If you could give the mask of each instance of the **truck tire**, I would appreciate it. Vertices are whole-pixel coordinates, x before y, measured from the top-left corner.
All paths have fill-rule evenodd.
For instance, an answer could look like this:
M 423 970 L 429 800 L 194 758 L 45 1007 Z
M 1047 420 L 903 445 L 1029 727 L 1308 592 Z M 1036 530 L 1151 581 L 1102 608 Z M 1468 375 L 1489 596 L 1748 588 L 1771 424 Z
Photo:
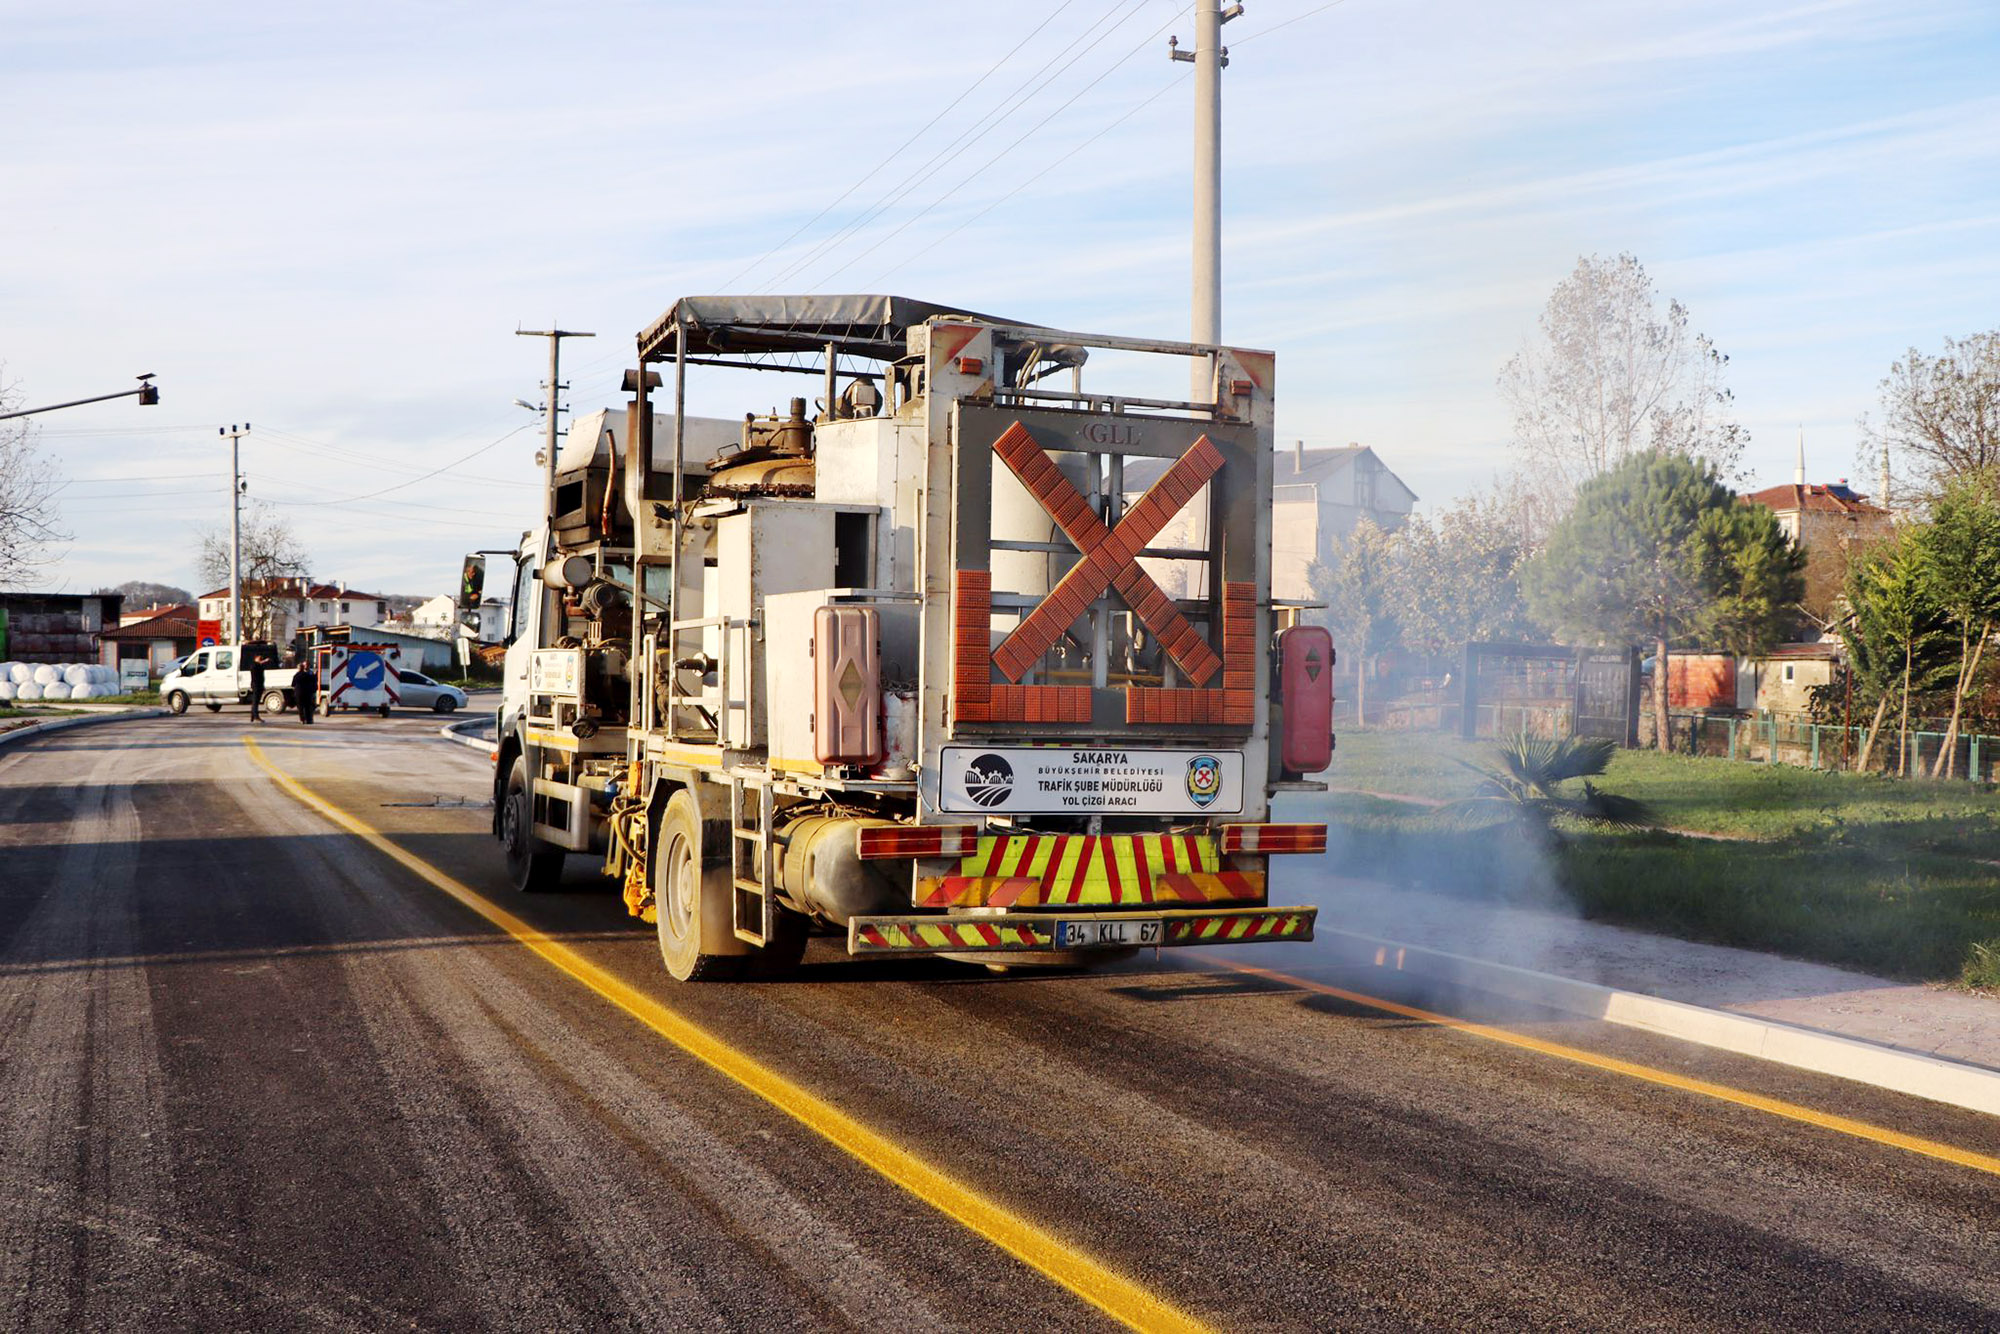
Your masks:
M 171 714 L 178 716 L 183 715 L 187 712 L 189 701 L 188 695 L 182 691 L 177 690 L 169 692 L 165 700 L 166 705 Z
M 553 890 L 559 885 L 565 855 L 564 850 L 552 846 L 533 835 L 532 808 L 526 759 L 517 755 L 510 770 L 504 799 L 499 812 L 499 829 L 509 881 L 516 891 L 526 893 Z
M 205 702 L 204 706 L 210 713 L 219 713 L 223 707 L 221 702 Z
M 387 720 L 391 715 L 391 706 L 385 703 L 379 706 L 379 716 Z
M 288 700 L 283 690 L 274 688 L 265 691 L 261 698 L 261 705 L 263 712 L 274 714 L 284 713 L 288 706 Z
M 734 937 L 729 866 L 709 848 L 693 797 L 683 789 L 670 796 L 653 837 L 655 920 L 660 949 L 668 973 L 678 981 L 697 982 L 730 980 L 740 975 L 746 962 L 742 944 Z

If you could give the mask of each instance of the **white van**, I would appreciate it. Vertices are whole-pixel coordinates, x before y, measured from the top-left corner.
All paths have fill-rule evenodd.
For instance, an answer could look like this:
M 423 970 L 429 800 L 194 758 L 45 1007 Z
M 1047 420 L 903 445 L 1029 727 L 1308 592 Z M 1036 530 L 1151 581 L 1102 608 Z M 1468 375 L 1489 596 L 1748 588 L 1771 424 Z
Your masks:
M 212 712 L 219 712 L 224 704 L 249 702 L 252 676 L 246 664 L 245 652 L 264 652 L 267 662 L 261 706 L 266 713 L 280 713 L 291 704 L 290 671 L 280 665 L 281 658 L 270 644 L 254 642 L 241 645 L 210 645 L 193 652 L 160 682 L 160 697 L 172 714 L 184 714 L 191 704 L 201 704 Z

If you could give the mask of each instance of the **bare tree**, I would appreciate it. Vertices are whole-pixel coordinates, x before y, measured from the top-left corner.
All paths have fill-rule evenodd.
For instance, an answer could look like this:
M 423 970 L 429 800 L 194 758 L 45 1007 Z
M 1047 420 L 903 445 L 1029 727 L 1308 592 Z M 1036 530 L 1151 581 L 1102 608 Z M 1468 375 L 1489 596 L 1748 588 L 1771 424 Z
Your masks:
M 1540 335 L 1507 362 L 1498 379 L 1500 391 L 1514 413 L 1514 439 L 1524 483 L 1555 509 L 1566 509 L 1577 488 L 1641 452 L 1681 454 L 1710 464 L 1724 481 L 1736 480 L 1747 435 L 1731 417 L 1732 395 L 1723 382 L 1727 360 L 1707 337 L 1690 331 L 1686 307 L 1672 299 L 1662 308 L 1649 276 L 1635 257 L 1626 252 L 1608 260 L 1596 256 L 1580 257 L 1574 272 L 1555 288 L 1539 321 Z
M 240 526 L 241 575 L 243 631 L 238 640 L 271 639 L 273 630 L 272 597 L 290 580 L 302 580 L 310 569 L 310 558 L 290 528 L 289 522 L 262 502 L 253 501 L 243 514 Z M 201 532 L 197 566 L 200 579 L 210 586 L 226 588 L 230 579 L 230 542 L 227 527 Z
M 57 467 L 37 449 L 32 419 L 20 418 L 0 423 L 0 587 L 23 582 L 45 562 L 48 547 L 70 539 L 58 526 L 55 496 L 63 484 Z M 0 384 L 0 406 L 13 407 L 20 400 L 12 385 Z
M 1954 481 L 2000 476 L 2000 329 L 1959 340 L 1945 339 L 1943 353 L 1930 358 L 1912 347 L 1881 383 L 1881 420 L 1862 419 L 1863 461 L 1871 468 L 1886 457 L 1892 468 L 1893 493 L 1925 505 L 1943 493 Z

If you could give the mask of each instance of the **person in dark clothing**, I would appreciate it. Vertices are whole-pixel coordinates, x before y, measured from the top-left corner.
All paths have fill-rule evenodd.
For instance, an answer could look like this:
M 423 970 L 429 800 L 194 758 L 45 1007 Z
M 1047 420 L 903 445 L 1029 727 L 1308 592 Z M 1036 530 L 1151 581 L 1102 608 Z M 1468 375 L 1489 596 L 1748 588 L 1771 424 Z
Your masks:
M 265 676 L 268 664 L 265 652 L 260 646 L 252 646 L 244 650 L 250 677 L 250 717 L 252 721 L 262 721 L 260 713 L 265 686 Z
M 318 681 L 310 657 L 302 657 L 291 681 L 291 687 L 301 724 L 311 725 L 314 720 L 317 700 L 316 696 Z

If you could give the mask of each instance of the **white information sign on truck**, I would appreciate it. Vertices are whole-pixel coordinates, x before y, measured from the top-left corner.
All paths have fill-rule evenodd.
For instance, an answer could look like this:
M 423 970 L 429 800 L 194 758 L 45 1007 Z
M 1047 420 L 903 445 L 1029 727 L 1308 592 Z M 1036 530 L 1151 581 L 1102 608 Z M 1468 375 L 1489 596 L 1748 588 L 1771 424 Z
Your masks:
M 1230 750 L 1176 750 L 1105 747 L 948 747 L 943 748 L 938 810 L 953 813 L 1061 813 L 1075 811 L 1144 814 L 1230 814 L 1242 811 L 1243 765 L 1241 752 Z

